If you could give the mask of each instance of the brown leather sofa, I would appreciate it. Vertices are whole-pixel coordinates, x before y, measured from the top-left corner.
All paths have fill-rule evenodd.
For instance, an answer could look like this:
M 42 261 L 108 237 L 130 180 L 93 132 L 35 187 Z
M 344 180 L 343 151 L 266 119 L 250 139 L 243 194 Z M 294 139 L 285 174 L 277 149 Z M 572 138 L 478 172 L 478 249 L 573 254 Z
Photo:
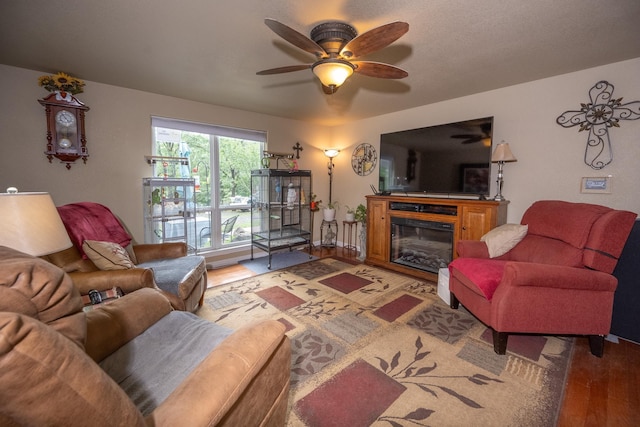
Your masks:
M 207 276 L 205 259 L 201 256 L 187 256 L 187 246 L 184 242 L 149 244 L 134 244 L 131 236 L 119 219 L 107 206 L 93 202 L 78 202 L 57 207 L 63 223 L 73 245 L 70 249 L 43 257 L 64 270 L 70 275 L 83 296 L 91 290 L 104 291 L 118 286 L 126 293 L 145 287 L 161 289 L 172 304 L 175 309 L 194 312 L 202 305 L 204 293 L 207 287 Z M 84 254 L 83 244 L 88 240 L 116 243 L 127 251 L 130 263 L 137 268 L 111 269 L 102 270 Z M 110 258 L 101 253 L 100 261 Z
M 202 305 L 205 291 L 207 287 L 207 273 L 204 258 L 199 256 L 187 256 L 187 245 L 182 242 L 169 243 L 130 245 L 129 249 L 136 260 L 136 268 L 117 270 L 101 270 L 89 259 L 84 259 L 78 249 L 74 246 L 63 251 L 41 257 L 67 272 L 82 295 L 86 295 L 91 290 L 105 291 L 114 287 L 120 287 L 125 294 L 144 287 L 160 289 L 170 301 L 174 309 L 194 312 Z M 179 272 L 179 279 L 162 280 L 163 273 L 174 273 Z
M 287 414 L 291 350 L 284 326 L 277 321 L 263 321 L 233 332 L 190 313 L 173 310 L 168 300 L 158 290 L 143 288 L 85 313 L 82 309 L 81 297 L 67 274 L 50 263 L 5 247 L 0 247 L 0 426 L 40 425 L 61 426 L 283 426 Z M 127 373 L 127 366 L 137 366 L 136 371 Z M 148 358 L 156 361 L 145 370 Z M 117 382 L 111 377 L 126 376 Z

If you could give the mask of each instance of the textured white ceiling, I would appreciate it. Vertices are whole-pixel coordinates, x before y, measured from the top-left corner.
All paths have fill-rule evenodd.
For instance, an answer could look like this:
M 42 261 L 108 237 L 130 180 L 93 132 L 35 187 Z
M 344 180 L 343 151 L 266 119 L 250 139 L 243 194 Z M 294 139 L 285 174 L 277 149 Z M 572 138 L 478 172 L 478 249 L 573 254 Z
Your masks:
M 336 125 L 355 120 L 628 59 L 640 57 L 640 0 L 338 0 L 310 1 L 288 0 L 235 0 L 226 2 L 207 0 L 117 0 L 97 1 L 75 0 L 0 0 L 0 63 L 48 72 L 64 71 L 87 80 L 328 125 Z M 258 70 L 313 62 L 313 56 L 286 43 L 263 24 L 269 16 L 307 35 L 313 26 L 328 19 L 350 22 L 360 33 L 396 20 L 409 22 L 410 32 L 388 47 L 365 58 L 390 63 L 409 71 L 408 79 L 386 80 L 355 75 L 334 95 L 326 96 L 310 70 L 271 76 L 256 76 Z

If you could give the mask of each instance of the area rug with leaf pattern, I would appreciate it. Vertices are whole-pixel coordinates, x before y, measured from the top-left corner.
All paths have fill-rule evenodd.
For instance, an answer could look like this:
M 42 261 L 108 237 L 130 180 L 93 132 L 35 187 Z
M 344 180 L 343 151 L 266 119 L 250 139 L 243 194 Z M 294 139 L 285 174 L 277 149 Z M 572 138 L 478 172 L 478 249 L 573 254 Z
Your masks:
M 573 344 L 572 338 L 527 335 L 510 337 L 507 354 L 501 357 L 493 352 L 491 332 L 463 308 L 453 310 L 437 297 L 437 284 L 361 264 L 355 265 L 334 258 L 326 258 L 256 276 L 207 290 L 205 304 L 197 315 L 234 329 L 260 319 L 275 319 L 285 324 L 292 344 L 290 411 L 287 422 L 288 426 L 553 426 L 556 421 Z

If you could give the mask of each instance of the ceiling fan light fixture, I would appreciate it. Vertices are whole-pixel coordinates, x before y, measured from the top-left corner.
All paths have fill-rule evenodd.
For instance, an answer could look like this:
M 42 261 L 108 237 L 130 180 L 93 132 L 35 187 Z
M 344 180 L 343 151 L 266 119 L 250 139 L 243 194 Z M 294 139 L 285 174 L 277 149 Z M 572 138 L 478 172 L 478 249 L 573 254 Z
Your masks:
M 314 65 L 312 69 L 313 72 L 323 85 L 332 88 L 336 88 L 342 85 L 346 80 L 349 77 L 353 74 L 355 67 L 347 61 L 337 60 L 323 60 Z

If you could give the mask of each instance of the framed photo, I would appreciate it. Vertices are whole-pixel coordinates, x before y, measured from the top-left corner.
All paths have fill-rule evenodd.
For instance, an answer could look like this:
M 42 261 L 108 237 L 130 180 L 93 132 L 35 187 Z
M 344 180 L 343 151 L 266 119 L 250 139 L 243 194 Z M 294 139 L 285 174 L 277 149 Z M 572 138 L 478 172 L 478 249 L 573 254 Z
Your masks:
M 488 185 L 489 181 L 490 169 L 488 164 L 463 164 L 461 167 L 461 171 L 462 191 L 466 193 L 487 194 L 490 190 Z
M 583 177 L 581 181 L 581 193 L 600 193 L 607 194 L 611 193 L 611 177 Z

